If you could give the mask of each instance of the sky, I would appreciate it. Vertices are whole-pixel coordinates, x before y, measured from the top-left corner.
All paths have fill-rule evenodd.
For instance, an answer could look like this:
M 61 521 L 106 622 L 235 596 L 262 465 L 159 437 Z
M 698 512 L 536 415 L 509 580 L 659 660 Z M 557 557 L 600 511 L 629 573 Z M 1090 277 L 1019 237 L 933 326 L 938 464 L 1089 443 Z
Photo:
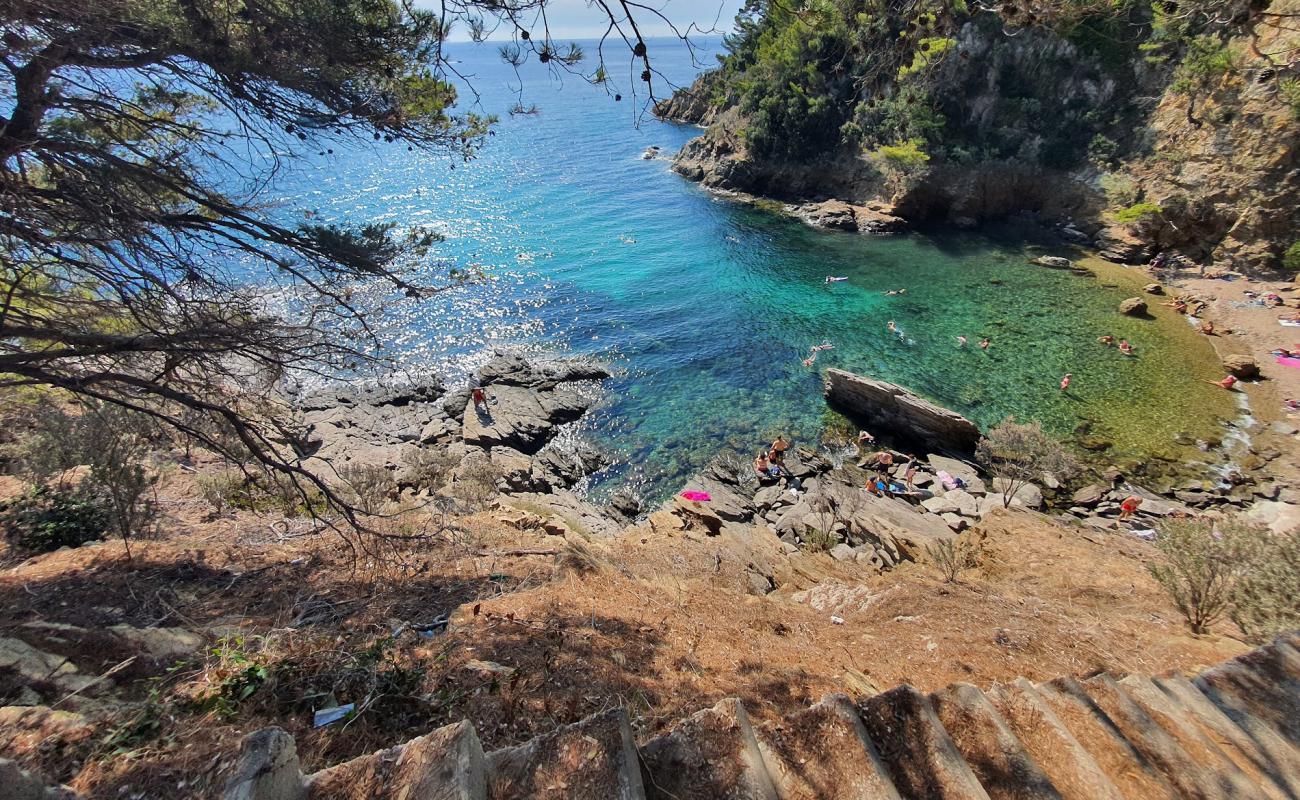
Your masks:
M 692 23 L 705 30 L 717 29 L 719 33 L 727 31 L 744 0 L 641 0 L 644 5 L 656 8 L 683 32 Z M 602 24 L 603 12 L 597 7 L 590 7 L 587 0 L 550 0 L 547 5 L 547 19 L 552 38 L 557 40 L 597 38 L 604 33 L 608 23 Z M 671 35 L 672 31 L 667 24 L 647 11 L 634 9 L 637 25 L 646 37 Z M 469 37 L 462 25 L 453 30 L 452 40 L 463 40 Z M 437 0 L 419 0 L 418 6 L 435 9 L 439 6 Z

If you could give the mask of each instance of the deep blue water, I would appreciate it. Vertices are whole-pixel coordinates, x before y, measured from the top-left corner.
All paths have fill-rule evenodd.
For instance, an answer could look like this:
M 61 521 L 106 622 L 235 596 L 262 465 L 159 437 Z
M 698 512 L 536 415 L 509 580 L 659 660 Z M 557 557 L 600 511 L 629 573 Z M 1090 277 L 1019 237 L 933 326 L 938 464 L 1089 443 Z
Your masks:
M 463 45 L 455 50 L 481 99 L 477 110 L 502 116 L 481 157 L 466 165 L 394 144 L 361 144 L 289 161 L 271 193 L 288 216 L 310 209 L 323 221 L 392 221 L 401 226 L 427 226 L 447 235 L 437 254 L 451 264 L 483 269 L 485 280 L 432 298 L 391 304 L 373 318 L 391 354 L 414 372 L 432 371 L 462 380 L 496 346 L 521 346 L 549 353 L 587 354 L 610 361 L 619 371 L 604 405 L 585 422 L 586 432 L 617 454 L 621 463 L 595 482 L 606 487 L 627 482 L 660 496 L 722 448 L 750 450 L 782 431 L 800 440 L 817 439 L 827 423 L 819 369 L 836 365 L 896 381 L 989 425 L 1008 414 L 1037 419 L 1064 435 L 1084 419 L 1134 453 L 1192 425 L 1181 405 L 1149 400 L 1154 397 L 1207 397 L 1198 379 L 1218 376 L 1184 364 L 1187 345 L 1167 326 L 1120 317 L 1114 306 L 1134 288 L 1027 265 L 1024 232 L 911 234 L 884 238 L 817 232 L 787 218 L 716 198 L 670 171 L 668 158 L 699 130 L 654 121 L 637 102 L 615 102 L 601 90 L 532 65 L 519 79 L 491 48 Z M 665 40 L 651 52 L 661 67 L 685 84 L 697 70 L 684 50 Z M 1104 331 L 1131 339 L 1143 357 L 1125 360 L 1094 342 Z M 823 339 L 836 345 L 809 368 L 800 362 Z M 1063 395 L 1056 384 L 1067 370 L 1075 375 L 1075 389 Z M 507 110 L 520 100 L 540 113 L 510 117 Z M 644 161 L 640 154 L 651 144 L 662 146 L 665 158 Z M 1221 412 L 1214 397 L 1201 403 L 1208 414 Z M 827 287 L 827 274 L 848 276 L 851 280 Z M 988 353 L 975 347 L 982 335 L 994 339 Z M 905 332 L 901 339 L 885 330 L 891 319 Z M 971 338 L 965 349 L 955 344 L 958 333 Z M 900 288 L 908 294 L 889 298 L 883 291 Z

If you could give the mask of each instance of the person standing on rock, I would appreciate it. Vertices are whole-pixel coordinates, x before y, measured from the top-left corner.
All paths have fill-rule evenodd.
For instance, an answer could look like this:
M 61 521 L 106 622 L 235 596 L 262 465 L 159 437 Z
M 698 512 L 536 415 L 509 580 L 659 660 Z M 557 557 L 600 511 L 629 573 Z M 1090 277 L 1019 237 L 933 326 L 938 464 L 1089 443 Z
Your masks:
M 916 460 L 914 456 L 910 456 L 904 467 L 904 481 L 906 489 L 910 492 L 914 490 L 914 486 L 913 482 L 917 471 Z
M 485 392 L 482 386 L 475 386 L 472 390 L 472 398 L 475 408 L 477 409 L 486 407 L 486 397 Z
M 771 445 L 769 457 L 770 461 L 778 465 L 783 465 L 784 461 L 784 456 L 790 445 L 783 435 L 779 435 Z

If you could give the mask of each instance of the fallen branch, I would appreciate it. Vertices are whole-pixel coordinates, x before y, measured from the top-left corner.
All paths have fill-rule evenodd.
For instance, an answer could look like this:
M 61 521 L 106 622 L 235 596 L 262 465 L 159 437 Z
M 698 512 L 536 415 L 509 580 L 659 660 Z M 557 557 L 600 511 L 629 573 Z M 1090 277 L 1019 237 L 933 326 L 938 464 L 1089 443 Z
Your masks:
M 482 549 L 475 551 L 475 555 L 489 557 L 506 557 L 536 555 L 558 555 L 561 550 L 553 548 L 519 548 L 521 549 L 501 550 L 490 550 Z

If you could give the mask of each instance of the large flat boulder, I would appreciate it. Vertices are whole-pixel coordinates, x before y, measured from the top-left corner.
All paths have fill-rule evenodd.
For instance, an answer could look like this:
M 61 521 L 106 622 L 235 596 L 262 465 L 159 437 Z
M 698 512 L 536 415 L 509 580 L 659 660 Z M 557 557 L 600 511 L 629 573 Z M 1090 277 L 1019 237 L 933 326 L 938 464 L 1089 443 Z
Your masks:
M 930 451 L 972 452 L 980 437 L 979 427 L 960 414 L 924 399 L 895 384 L 858 375 L 843 370 L 827 369 L 825 381 L 825 395 L 829 404 L 873 427 L 893 432 L 901 437 L 923 445 Z

